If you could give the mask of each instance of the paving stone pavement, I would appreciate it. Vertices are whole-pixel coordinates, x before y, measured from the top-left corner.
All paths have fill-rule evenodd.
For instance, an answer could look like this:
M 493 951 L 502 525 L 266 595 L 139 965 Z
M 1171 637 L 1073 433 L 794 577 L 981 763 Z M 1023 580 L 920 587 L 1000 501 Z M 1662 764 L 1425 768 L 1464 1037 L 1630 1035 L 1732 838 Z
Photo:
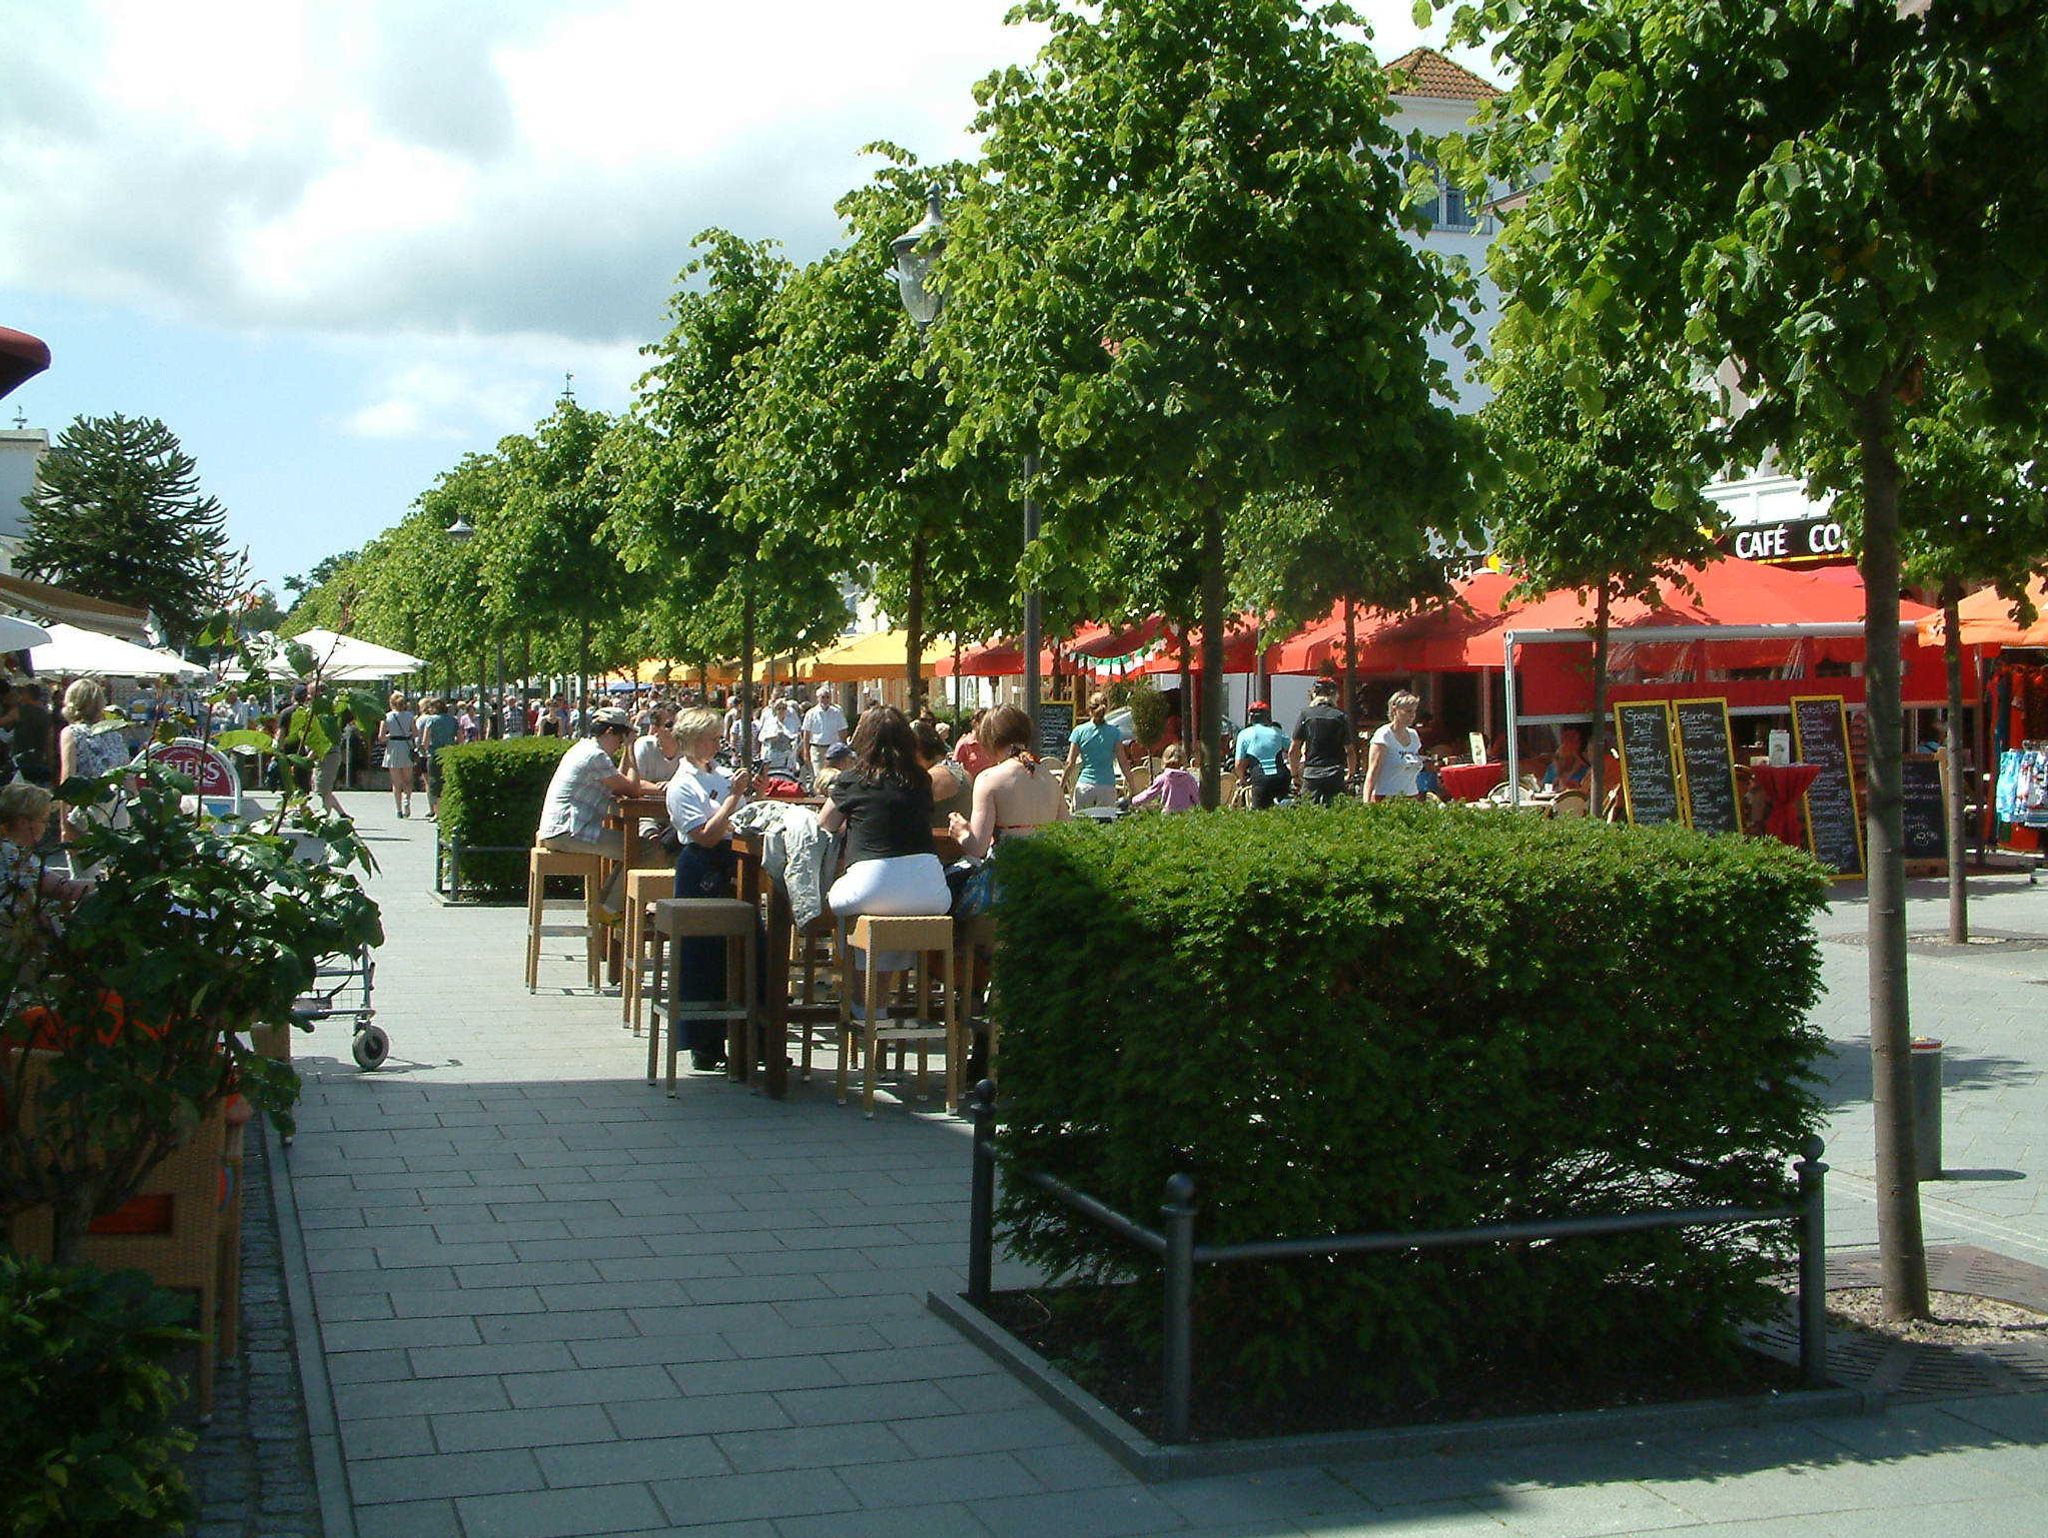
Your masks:
M 644 1083 L 645 1044 L 620 1028 L 617 998 L 582 994 L 573 939 L 550 939 L 539 996 L 523 991 L 523 911 L 440 906 L 430 893 L 432 823 L 393 820 L 387 797 L 347 797 L 383 866 L 374 888 L 386 914 L 376 998 L 394 1053 L 381 1073 L 359 1074 L 338 1023 L 300 1040 L 306 1097 L 288 1164 L 347 1483 L 342 1508 L 363 1538 L 565 1538 L 569 1535 L 683 1533 L 728 1538 L 1215 1534 L 1622 1534 L 1699 1528 L 1724 1538 L 1915 1532 L 1917 1538 L 2041 1533 L 2048 1479 L 2048 1395 L 1976 1400 L 1754 1430 L 1331 1467 L 1146 1488 L 923 1310 L 926 1291 L 963 1285 L 967 1137 L 961 1123 L 887 1103 L 872 1124 L 812 1085 L 778 1105 L 715 1077 L 688 1077 L 674 1101 Z M 1972 957 L 1915 967 L 1918 1024 L 1951 1040 L 1950 1164 L 1978 1172 L 1928 1197 L 1930 1234 L 2008 1248 L 2048 1246 L 2034 1192 L 2033 1137 L 2044 1111 L 2029 1038 L 2043 958 Z M 1829 1087 L 1834 1240 L 1870 1240 L 1867 1071 L 1857 1072 L 1862 953 L 1830 942 L 1822 1021 L 1841 1048 Z M 2048 935 L 2048 889 L 1988 879 L 1981 922 Z M 1843 889 L 1825 927 L 1843 934 L 1862 922 L 1857 893 Z M 1928 898 L 1916 898 L 1915 928 L 1940 922 Z
M 323 1527 L 315 1492 L 306 1412 L 284 1282 L 279 1233 L 271 1198 L 272 1151 L 277 1145 L 251 1129 L 244 1153 L 243 1279 L 239 1358 L 217 1374 L 212 1422 L 194 1429 L 199 1443 L 181 1462 L 200 1509 L 192 1538 L 322 1538 Z

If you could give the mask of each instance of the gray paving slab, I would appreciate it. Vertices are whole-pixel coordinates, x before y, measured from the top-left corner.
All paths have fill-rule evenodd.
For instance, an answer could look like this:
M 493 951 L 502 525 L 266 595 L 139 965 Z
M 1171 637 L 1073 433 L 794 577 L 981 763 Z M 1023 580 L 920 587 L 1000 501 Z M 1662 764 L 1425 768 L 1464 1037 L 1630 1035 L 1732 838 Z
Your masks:
M 393 821 L 387 799 L 347 797 L 377 844 L 388 941 L 379 961 L 378 1004 L 395 1050 L 383 1073 L 359 1074 L 334 1023 L 299 1043 L 306 1099 L 289 1166 L 359 1532 L 366 1538 L 525 1538 L 690 1532 L 716 1538 L 961 1534 L 982 1538 L 1143 1534 L 1527 1534 L 1531 1538 L 1698 1530 L 1727 1538 L 2038 1533 L 2048 1471 L 2048 1395 L 1919 1406 L 1875 1420 L 1817 1422 L 1703 1438 L 1527 1449 L 1145 1487 L 922 1309 L 926 1289 L 958 1285 L 964 1260 L 966 1129 L 886 1100 L 875 1122 L 832 1104 L 829 1072 L 779 1105 L 715 1076 L 684 1075 L 676 1100 L 644 1084 L 645 1041 L 620 1028 L 616 998 L 583 992 L 575 936 L 547 936 L 540 994 L 523 990 L 524 911 L 441 906 L 429 895 L 432 824 Z M 1925 1189 L 1928 1234 L 2048 1262 L 2048 1211 L 2035 1150 L 2048 1147 L 2048 1077 L 2042 1070 L 2048 951 L 1982 949 L 1913 958 L 1915 1027 L 1945 1039 L 1949 1179 Z M 1864 1245 L 1875 1237 L 1861 890 L 1842 886 L 1822 923 L 1825 996 L 1815 1017 L 1833 1045 L 1827 1080 L 1831 1242 Z M 1992 876 L 1976 881 L 1980 928 L 2048 935 L 2048 888 Z M 1908 907 L 1916 932 L 1942 923 L 1939 885 L 1916 884 Z

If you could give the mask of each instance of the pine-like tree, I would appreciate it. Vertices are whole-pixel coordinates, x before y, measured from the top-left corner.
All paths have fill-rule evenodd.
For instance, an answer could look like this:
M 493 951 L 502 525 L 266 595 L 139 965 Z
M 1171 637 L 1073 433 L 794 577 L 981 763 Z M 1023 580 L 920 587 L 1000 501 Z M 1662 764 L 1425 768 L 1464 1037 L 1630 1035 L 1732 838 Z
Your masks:
M 224 507 L 200 490 L 195 462 L 161 420 L 119 415 L 77 418 L 64 432 L 40 466 L 36 486 L 24 503 L 30 514 L 18 564 L 26 576 L 51 581 L 92 597 L 153 610 L 172 644 L 182 645 L 218 603 L 217 582 L 228 556 Z

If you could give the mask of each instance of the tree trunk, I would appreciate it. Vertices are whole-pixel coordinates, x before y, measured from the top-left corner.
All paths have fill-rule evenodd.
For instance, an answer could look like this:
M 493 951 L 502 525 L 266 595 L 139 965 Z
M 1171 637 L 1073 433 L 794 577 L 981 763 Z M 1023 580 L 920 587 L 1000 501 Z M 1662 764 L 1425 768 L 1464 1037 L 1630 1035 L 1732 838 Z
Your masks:
M 1223 747 L 1217 734 L 1223 718 L 1224 688 L 1226 582 L 1223 509 L 1220 502 L 1211 498 L 1203 512 L 1201 568 L 1203 638 L 1202 642 L 1201 727 L 1203 744 L 1213 750 L 1203 755 L 1201 771 L 1201 797 L 1204 808 L 1214 810 L 1220 805 Z
M 92 1203 L 80 1197 L 78 1193 L 70 1193 L 68 1199 L 56 1202 L 52 1210 L 52 1264 L 61 1267 L 77 1265 L 81 1246 L 93 1217 Z
M 742 605 L 742 620 L 740 710 L 741 769 L 746 770 L 752 766 L 754 719 L 752 705 L 752 675 L 755 641 L 755 610 L 754 573 L 750 565 L 747 572 Z
M 1355 764 L 1357 759 L 1356 692 L 1357 678 L 1356 655 L 1356 605 L 1354 599 L 1348 596 L 1344 600 L 1344 642 L 1345 652 L 1342 695 L 1343 710 L 1347 727 L 1347 761 Z
M 962 713 L 963 690 L 960 669 L 961 648 L 959 636 L 956 629 L 952 644 L 953 678 L 953 708 L 956 719 L 956 736 L 962 724 L 957 719 Z
M 1589 815 L 1597 820 L 1605 814 L 1605 749 L 1610 640 L 1611 581 L 1603 576 L 1597 592 L 1594 634 L 1592 723 L 1586 744 L 1591 766 L 1589 772 L 1590 792 Z M 1510 769 L 1511 774 L 1518 774 L 1517 764 Z
M 589 678 L 589 623 L 587 619 L 579 622 L 577 693 L 578 708 L 584 729 L 588 730 L 589 720 L 588 682 Z
M 1944 654 L 1947 676 L 1948 706 L 1944 733 L 1948 870 L 1948 931 L 1951 944 L 1967 945 L 1969 931 L 1967 873 L 1965 859 L 1967 786 L 1964 773 L 1963 734 L 1963 688 L 1959 609 L 1961 580 L 1952 576 L 1943 583 Z
M 1185 756 L 1193 756 L 1195 711 L 1192 690 L 1192 665 L 1189 651 L 1190 633 L 1185 624 L 1180 628 L 1178 678 L 1180 697 L 1179 726 L 1178 738 Z
M 1890 1320 L 1928 1317 L 1929 1293 L 1917 1179 L 1910 1069 L 1910 1038 L 1903 855 L 1899 512 L 1900 471 L 1894 447 L 1891 401 L 1888 394 L 1865 398 L 1859 409 L 1865 527 L 1861 567 L 1866 589 L 1866 705 L 1869 745 L 1865 784 L 1869 988 L 1877 1199 L 1883 1311 Z
M 921 691 L 921 664 L 924 641 L 925 590 L 927 558 L 927 541 L 923 534 L 913 537 L 905 620 L 906 642 L 905 677 L 906 685 L 906 713 L 915 718 Z

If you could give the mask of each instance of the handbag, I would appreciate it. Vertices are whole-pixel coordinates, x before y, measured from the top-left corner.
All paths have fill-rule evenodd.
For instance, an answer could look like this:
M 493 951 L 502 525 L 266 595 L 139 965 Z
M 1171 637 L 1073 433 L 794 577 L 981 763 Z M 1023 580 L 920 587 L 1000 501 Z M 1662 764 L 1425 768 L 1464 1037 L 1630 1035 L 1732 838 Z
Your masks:
M 959 862 L 947 871 L 949 885 L 953 888 L 952 916 L 959 918 L 975 917 L 987 913 L 995 904 L 999 895 L 992 857 L 976 863 Z

